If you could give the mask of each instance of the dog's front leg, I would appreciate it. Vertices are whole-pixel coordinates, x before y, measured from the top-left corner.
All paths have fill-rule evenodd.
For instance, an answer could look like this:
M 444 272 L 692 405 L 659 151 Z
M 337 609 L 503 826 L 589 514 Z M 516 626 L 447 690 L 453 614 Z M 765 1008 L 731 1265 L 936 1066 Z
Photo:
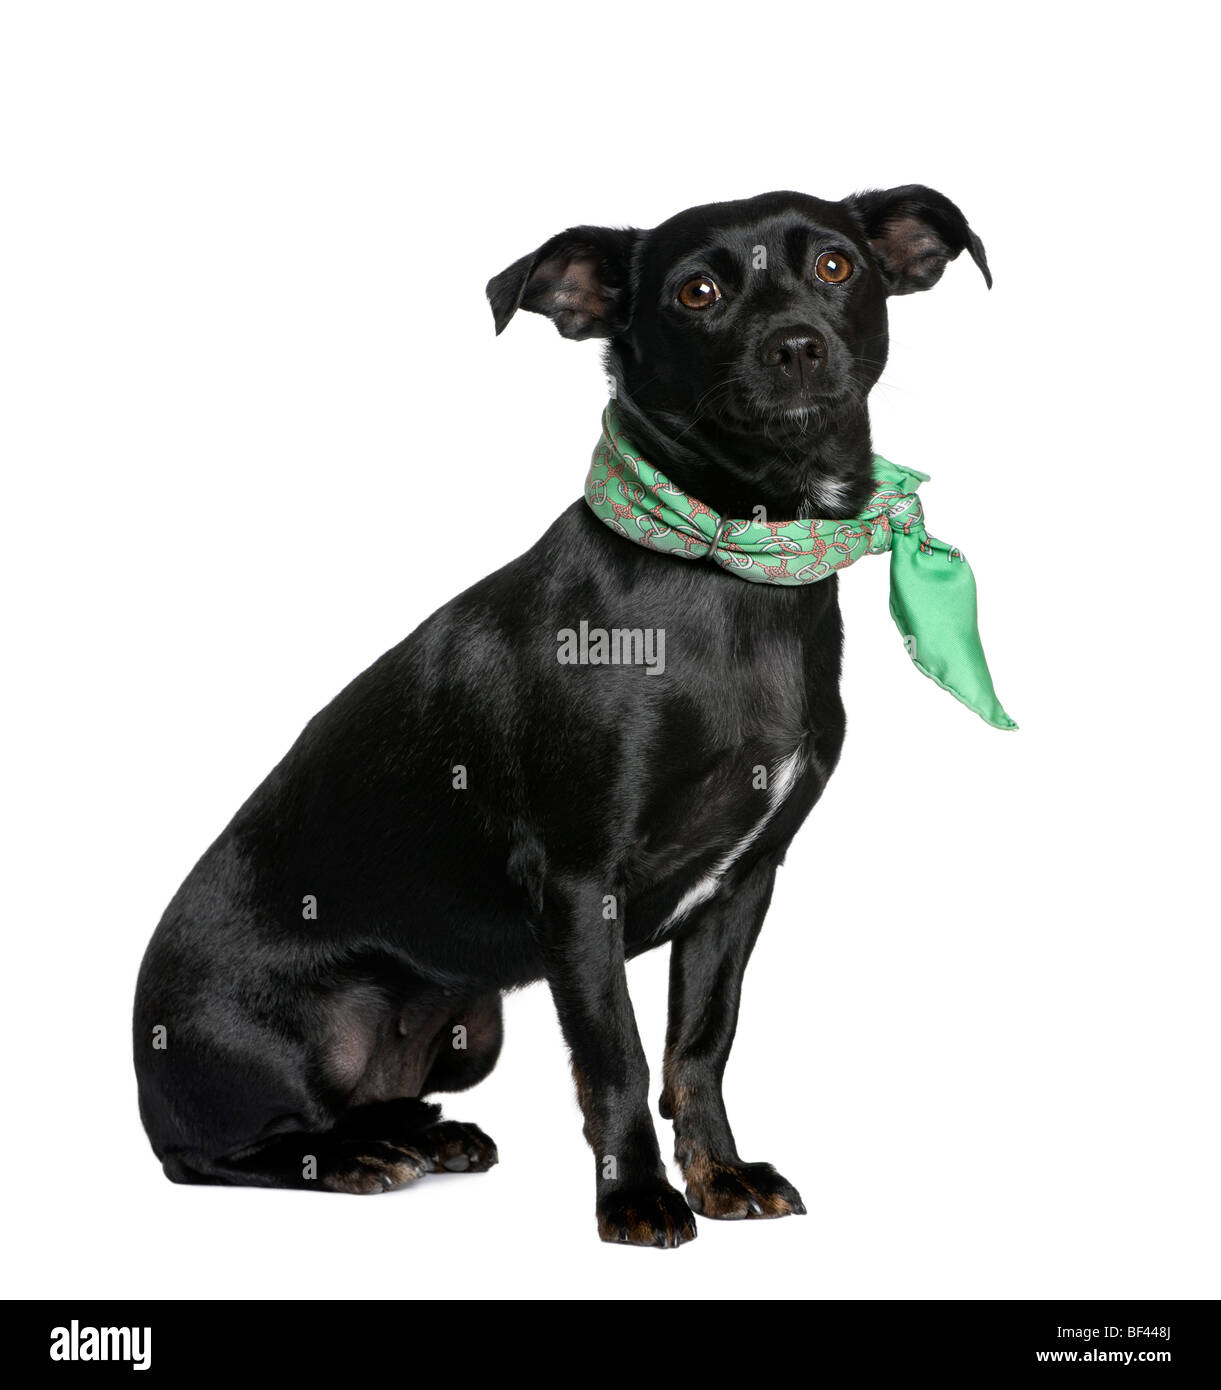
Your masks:
M 764 860 L 730 897 L 711 905 L 690 932 L 672 943 L 670 993 L 661 1114 L 675 1123 L 675 1156 L 687 1182 L 686 1198 L 697 1213 L 715 1218 L 776 1217 L 806 1212 L 798 1192 L 768 1163 L 745 1163 L 738 1155 L 722 1095 L 722 1079 L 736 1029 L 742 977 L 771 898 L 776 864 Z
M 627 987 L 621 907 L 609 916 L 604 886 L 585 883 L 552 889 L 537 932 L 548 980 L 571 1055 L 578 1098 L 584 1117 L 584 1133 L 595 1155 L 598 1229 L 603 1241 L 672 1248 L 696 1237 L 695 1223 L 687 1203 L 668 1182 L 648 1104 L 649 1074 Z

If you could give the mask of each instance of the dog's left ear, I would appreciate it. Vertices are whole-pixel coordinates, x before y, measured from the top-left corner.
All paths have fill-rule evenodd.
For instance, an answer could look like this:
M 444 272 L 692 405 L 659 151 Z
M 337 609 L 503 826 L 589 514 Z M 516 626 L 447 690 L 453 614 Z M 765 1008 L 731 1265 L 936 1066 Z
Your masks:
M 911 185 L 885 190 L 868 190 L 843 200 L 863 227 L 881 269 L 889 294 L 904 294 L 931 288 L 940 278 L 947 264 L 966 249 L 979 268 L 989 288 L 993 285 L 983 245 L 957 206 L 939 192 L 921 185 Z
M 486 292 L 493 311 L 496 333 L 500 334 L 519 308 L 549 316 L 562 336 L 577 340 L 593 337 L 608 337 L 626 328 L 630 317 L 629 290 L 631 253 L 640 232 L 583 225 L 562 232 L 488 281 Z

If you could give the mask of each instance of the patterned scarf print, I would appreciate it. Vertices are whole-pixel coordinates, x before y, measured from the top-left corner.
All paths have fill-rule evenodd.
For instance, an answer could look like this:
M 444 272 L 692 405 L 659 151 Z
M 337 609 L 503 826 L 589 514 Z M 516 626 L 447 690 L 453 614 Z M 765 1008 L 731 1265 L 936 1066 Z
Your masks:
M 816 582 L 868 555 L 890 552 L 890 610 L 916 667 L 995 727 L 1008 730 L 1017 728 L 997 699 L 977 631 L 975 578 L 961 551 L 927 534 L 917 487 L 929 477 L 874 456 L 875 490 L 862 514 L 849 520 L 752 521 L 726 518 L 679 487 L 641 456 L 626 436 L 612 402 L 604 411 L 602 436 L 594 452 L 585 488 L 586 501 L 595 514 L 620 536 L 661 553 L 692 560 L 708 559 L 739 578 L 766 584 L 799 585 Z

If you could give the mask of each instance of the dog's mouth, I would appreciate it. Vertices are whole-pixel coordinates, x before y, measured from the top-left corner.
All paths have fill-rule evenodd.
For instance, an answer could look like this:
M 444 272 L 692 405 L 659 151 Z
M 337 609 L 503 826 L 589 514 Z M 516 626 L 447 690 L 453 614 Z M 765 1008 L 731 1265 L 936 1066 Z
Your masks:
M 801 421 L 824 412 L 827 407 L 824 402 L 812 402 L 804 404 L 776 407 L 775 411 L 781 419 Z
M 791 426 L 801 430 L 825 421 L 851 399 L 851 390 L 829 387 L 817 393 L 807 391 L 781 393 L 750 388 L 740 389 L 726 394 L 718 412 L 725 424 L 740 430 L 760 427 Z

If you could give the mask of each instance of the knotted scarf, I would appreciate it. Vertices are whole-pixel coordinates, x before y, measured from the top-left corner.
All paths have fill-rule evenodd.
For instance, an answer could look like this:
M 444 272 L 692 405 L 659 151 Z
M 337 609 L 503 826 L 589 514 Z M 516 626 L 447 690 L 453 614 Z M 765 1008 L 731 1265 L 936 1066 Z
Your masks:
M 819 581 L 869 555 L 890 552 L 890 611 L 917 668 L 995 727 L 1008 730 L 1017 728 L 997 699 L 978 633 L 975 577 L 960 550 L 927 534 L 918 487 L 929 475 L 896 466 L 878 455 L 873 456 L 874 493 L 859 516 L 846 520 L 757 521 L 727 518 L 683 490 L 641 456 L 626 436 L 612 402 L 604 411 L 602 436 L 594 452 L 584 494 L 592 511 L 619 535 L 661 553 L 694 560 L 709 559 L 738 578 L 761 583 L 798 586 Z

